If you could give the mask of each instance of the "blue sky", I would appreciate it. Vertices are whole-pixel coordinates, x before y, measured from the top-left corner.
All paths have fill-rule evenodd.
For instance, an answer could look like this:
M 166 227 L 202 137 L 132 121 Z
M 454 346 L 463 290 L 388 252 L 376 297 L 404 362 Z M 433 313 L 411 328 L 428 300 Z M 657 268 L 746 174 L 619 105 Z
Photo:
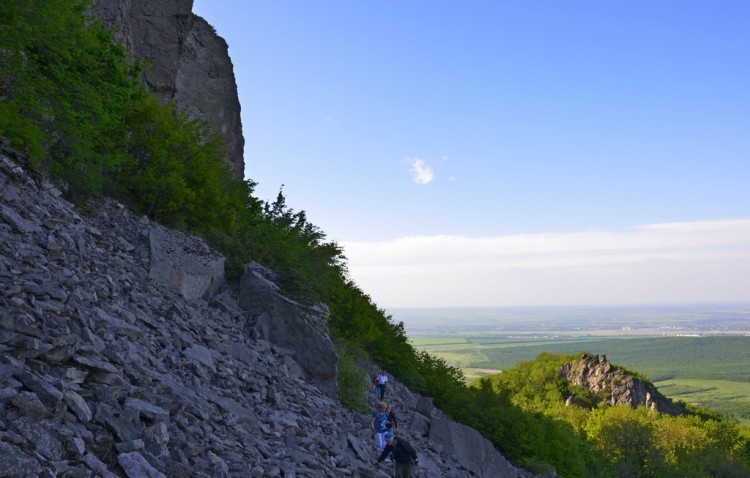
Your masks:
M 272 201 L 282 184 L 288 203 L 344 247 L 352 278 L 381 308 L 526 305 L 579 305 L 750 301 L 750 28 L 750 3 L 739 1 L 526 2 L 518 1 L 261 1 L 195 0 L 193 11 L 208 20 L 228 43 L 240 95 L 245 142 L 246 177 L 257 182 L 257 197 Z

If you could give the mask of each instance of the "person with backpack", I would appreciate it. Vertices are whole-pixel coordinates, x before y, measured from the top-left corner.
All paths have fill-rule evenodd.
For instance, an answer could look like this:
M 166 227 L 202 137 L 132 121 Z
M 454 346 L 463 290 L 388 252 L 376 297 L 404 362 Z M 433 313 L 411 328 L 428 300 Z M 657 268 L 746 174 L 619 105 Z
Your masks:
M 385 435 L 387 431 L 386 424 L 388 420 L 388 416 L 386 412 L 387 405 L 381 401 L 377 406 L 377 410 L 372 415 L 370 425 L 375 437 L 375 446 L 378 453 L 381 453 L 385 447 Z
M 386 410 L 387 415 L 388 417 L 387 428 L 392 428 L 394 434 L 398 434 L 398 421 L 396 416 L 390 404 L 388 404 Z
M 395 462 L 395 478 L 412 478 L 413 474 L 414 466 L 419 464 L 417 454 L 413 447 L 405 440 L 390 433 L 385 435 L 386 445 L 373 467 L 378 469 L 381 462 L 383 462 L 388 455 L 392 455 Z

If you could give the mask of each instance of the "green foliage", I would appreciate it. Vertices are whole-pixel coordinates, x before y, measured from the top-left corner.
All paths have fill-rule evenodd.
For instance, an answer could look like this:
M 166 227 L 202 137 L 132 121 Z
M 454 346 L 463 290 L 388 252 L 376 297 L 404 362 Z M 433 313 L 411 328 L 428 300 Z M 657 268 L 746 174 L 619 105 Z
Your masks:
M 583 390 L 575 390 L 561 380 L 557 371 L 560 366 L 580 356 L 543 353 L 534 361 L 518 362 L 517 367 L 472 383 L 473 388 L 490 387 L 524 411 L 536 414 L 540 419 L 525 428 L 519 441 L 512 441 L 520 450 L 509 450 L 509 456 L 520 455 L 520 462 L 534 456 L 554 465 L 558 471 L 580 467 L 580 461 L 571 462 L 564 459 L 574 456 L 583 461 L 589 474 L 603 476 L 672 477 L 746 476 L 749 463 L 744 451 L 748 445 L 747 436 L 741 427 L 713 413 L 694 408 L 689 415 L 676 417 L 661 414 L 642 407 L 635 409 L 628 406 L 608 406 L 605 402 L 589 410 L 597 396 L 585 403 L 586 408 L 563 405 L 565 397 L 572 393 L 578 398 L 583 395 Z M 555 453 L 574 438 L 579 445 L 561 456 Z M 553 420 L 548 424 L 541 417 Z
M 363 412 L 367 412 L 367 407 L 366 396 L 369 390 L 369 378 L 365 369 L 359 366 L 355 358 L 361 356 L 361 352 L 356 351 L 356 348 L 350 344 L 341 343 L 336 347 L 339 358 L 337 383 L 338 387 L 338 398 L 342 405 L 352 410 Z
M 262 241 L 271 257 L 270 266 L 282 275 L 282 287 L 292 295 L 304 301 L 327 300 L 329 290 L 342 280 L 345 271 L 343 249 L 334 242 L 325 242 L 325 235 L 319 228 L 308 221 L 305 211 L 296 212 L 287 206 L 285 197 L 280 189 L 275 201 L 270 204 L 264 204 L 263 215 L 269 226 L 262 230 Z M 281 255 L 274 251 L 278 246 L 282 249 Z
M 417 347 L 440 355 L 464 368 L 474 367 L 501 370 L 512 368 L 519 360 L 531 360 L 544 351 L 562 354 L 570 354 L 584 347 L 592 353 L 606 354 L 608 359 L 627 366 L 627 370 L 637 370 L 636 376 L 646 383 L 652 378 L 655 386 L 668 397 L 690 403 L 697 403 L 717 411 L 726 417 L 746 425 L 750 425 L 750 384 L 745 370 L 750 366 L 750 337 L 740 336 L 717 336 L 713 337 L 676 337 L 602 338 L 582 340 L 575 338 L 530 343 L 516 339 L 492 338 L 465 338 L 467 345 L 443 346 L 419 339 Z M 728 368 L 727 363 L 734 364 Z
M 3 2 L 0 12 L 0 45 L 4 46 L 0 59 L 0 100 L 2 104 L 2 134 L 9 136 L 13 147 L 29 155 L 36 166 L 64 181 L 69 195 L 100 193 L 108 176 L 118 168 L 123 158 L 122 151 L 128 130 L 123 118 L 131 102 L 144 95 L 138 80 L 138 66 L 128 58 L 122 48 L 111 41 L 111 34 L 103 29 L 97 20 L 87 15 L 89 1 L 53 0 L 36 1 L 10 0 Z
M 742 451 L 748 442 L 737 425 L 725 420 L 708 420 L 692 415 L 675 417 L 656 413 L 641 407 L 636 409 L 626 406 L 601 407 L 590 414 L 586 427 L 587 436 L 595 450 L 601 454 L 600 468 L 608 476 L 675 477 L 745 477 L 750 471 L 747 460 Z
M 521 361 L 513 368 L 508 370 L 503 373 L 489 376 L 485 379 L 490 381 L 496 389 L 513 390 L 512 399 L 513 403 L 526 410 L 535 411 L 541 411 L 546 409 L 550 403 L 564 402 L 570 395 L 575 395 L 577 399 L 590 403 L 595 400 L 590 391 L 579 387 L 573 387 L 565 378 L 560 376 L 558 369 L 566 363 L 577 359 L 581 355 L 556 355 L 549 353 L 542 353 L 533 361 Z
M 585 476 L 587 446 L 574 426 L 554 415 L 561 415 L 556 407 L 545 408 L 537 403 L 533 406 L 539 410 L 526 409 L 517 403 L 519 401 L 510 388 L 498 386 L 495 375 L 475 381 L 470 388 L 476 401 L 469 409 L 475 416 L 472 420 L 473 426 L 499 446 L 506 455 L 523 466 L 541 473 L 552 467 L 563 476 Z M 536 401 L 524 400 L 528 405 Z M 542 390 L 549 390 L 546 386 Z
M 711 337 L 649 337 L 624 339 L 618 338 L 601 338 L 582 340 L 573 339 L 537 344 L 519 344 L 515 340 L 511 343 L 505 343 L 497 339 L 491 340 L 470 339 L 471 345 L 480 344 L 483 360 L 471 362 L 466 366 L 502 369 L 512 368 L 518 360 L 531 360 L 544 351 L 560 354 L 571 354 L 583 348 L 594 354 L 606 354 L 609 360 L 644 374 L 652 380 L 658 382 L 672 377 L 749 382 L 750 378 L 745 370 L 750 369 L 750 336 L 713 336 Z M 727 363 L 736 364 L 727 368 Z
M 432 391 L 433 395 L 438 403 L 442 402 L 444 396 L 450 396 L 457 389 L 461 389 L 460 384 L 462 384 L 464 379 L 463 374 L 458 368 L 448 365 L 444 359 L 430 354 L 426 352 L 417 352 L 416 356 L 417 358 L 419 369 L 423 375 L 426 387 L 423 391 Z
M 200 234 L 208 231 L 217 230 L 230 235 L 245 215 L 246 197 L 249 193 L 246 183 L 233 180 L 230 170 L 224 160 L 224 146 L 221 137 L 214 133 L 204 121 L 188 119 L 184 113 L 175 110 L 172 104 L 163 106 L 151 95 L 132 105 L 126 116 L 127 123 L 130 127 L 129 142 L 126 150 L 128 160 L 122 167 L 117 193 L 131 200 L 136 208 L 161 223 Z

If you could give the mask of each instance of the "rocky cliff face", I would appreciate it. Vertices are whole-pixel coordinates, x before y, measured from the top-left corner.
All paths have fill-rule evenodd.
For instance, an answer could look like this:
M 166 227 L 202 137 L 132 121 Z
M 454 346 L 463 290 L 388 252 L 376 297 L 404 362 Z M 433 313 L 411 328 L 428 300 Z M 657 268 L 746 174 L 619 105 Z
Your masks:
M 0 140 L 0 477 L 196 477 L 200 478 L 271 477 L 388 477 L 389 465 L 373 470 L 375 456 L 368 415 L 343 408 L 335 397 L 336 356 L 325 326 L 325 307 L 305 308 L 278 294 L 271 272 L 252 264 L 246 267 L 246 277 L 238 284 L 224 282 L 221 257 L 196 238 L 168 230 L 139 217 L 113 201 L 102 201 L 92 214 L 84 214 L 60 198 L 53 188 L 32 179 L 10 159 Z M 414 394 L 396 380 L 390 380 L 388 397 L 399 417 L 399 432 L 414 445 L 421 457 L 417 477 L 531 477 L 530 473 L 513 466 L 474 430 L 449 420 L 427 400 Z
M 583 354 L 579 360 L 565 364 L 560 370 L 560 374 L 573 384 L 586 387 L 595 394 L 603 394 L 610 405 L 646 406 L 650 409 L 673 415 L 678 415 L 686 411 L 658 392 L 654 387 L 639 380 L 621 368 L 610 364 L 604 355 L 597 355 Z M 576 397 L 570 397 L 568 401 L 574 401 Z
M 206 21 L 192 13 L 193 0 L 94 0 L 94 11 L 115 34 L 116 40 L 125 46 L 131 55 L 146 62 L 148 67 L 145 79 L 148 86 L 163 102 L 174 101 L 177 108 L 191 115 L 203 117 L 226 139 L 228 162 L 236 178 L 241 180 L 244 176 L 244 164 L 243 155 L 244 141 L 240 116 L 240 106 L 233 68 L 226 43 Z

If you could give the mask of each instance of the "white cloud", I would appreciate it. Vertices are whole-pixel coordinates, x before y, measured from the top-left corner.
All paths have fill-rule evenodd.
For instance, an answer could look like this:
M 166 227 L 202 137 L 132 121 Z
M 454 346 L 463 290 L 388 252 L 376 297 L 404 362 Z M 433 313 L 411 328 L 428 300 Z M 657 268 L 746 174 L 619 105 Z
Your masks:
M 408 157 L 403 161 L 409 163 L 412 176 L 412 181 L 419 184 L 427 184 L 433 181 L 434 175 L 432 168 L 422 159 L 414 157 Z
M 343 242 L 352 279 L 382 307 L 428 307 L 518 305 L 611 304 L 670 302 L 750 301 L 750 219 L 734 220 L 673 223 L 648 225 L 622 231 L 582 231 L 567 233 L 525 234 L 489 237 L 447 236 L 414 236 L 379 242 Z

